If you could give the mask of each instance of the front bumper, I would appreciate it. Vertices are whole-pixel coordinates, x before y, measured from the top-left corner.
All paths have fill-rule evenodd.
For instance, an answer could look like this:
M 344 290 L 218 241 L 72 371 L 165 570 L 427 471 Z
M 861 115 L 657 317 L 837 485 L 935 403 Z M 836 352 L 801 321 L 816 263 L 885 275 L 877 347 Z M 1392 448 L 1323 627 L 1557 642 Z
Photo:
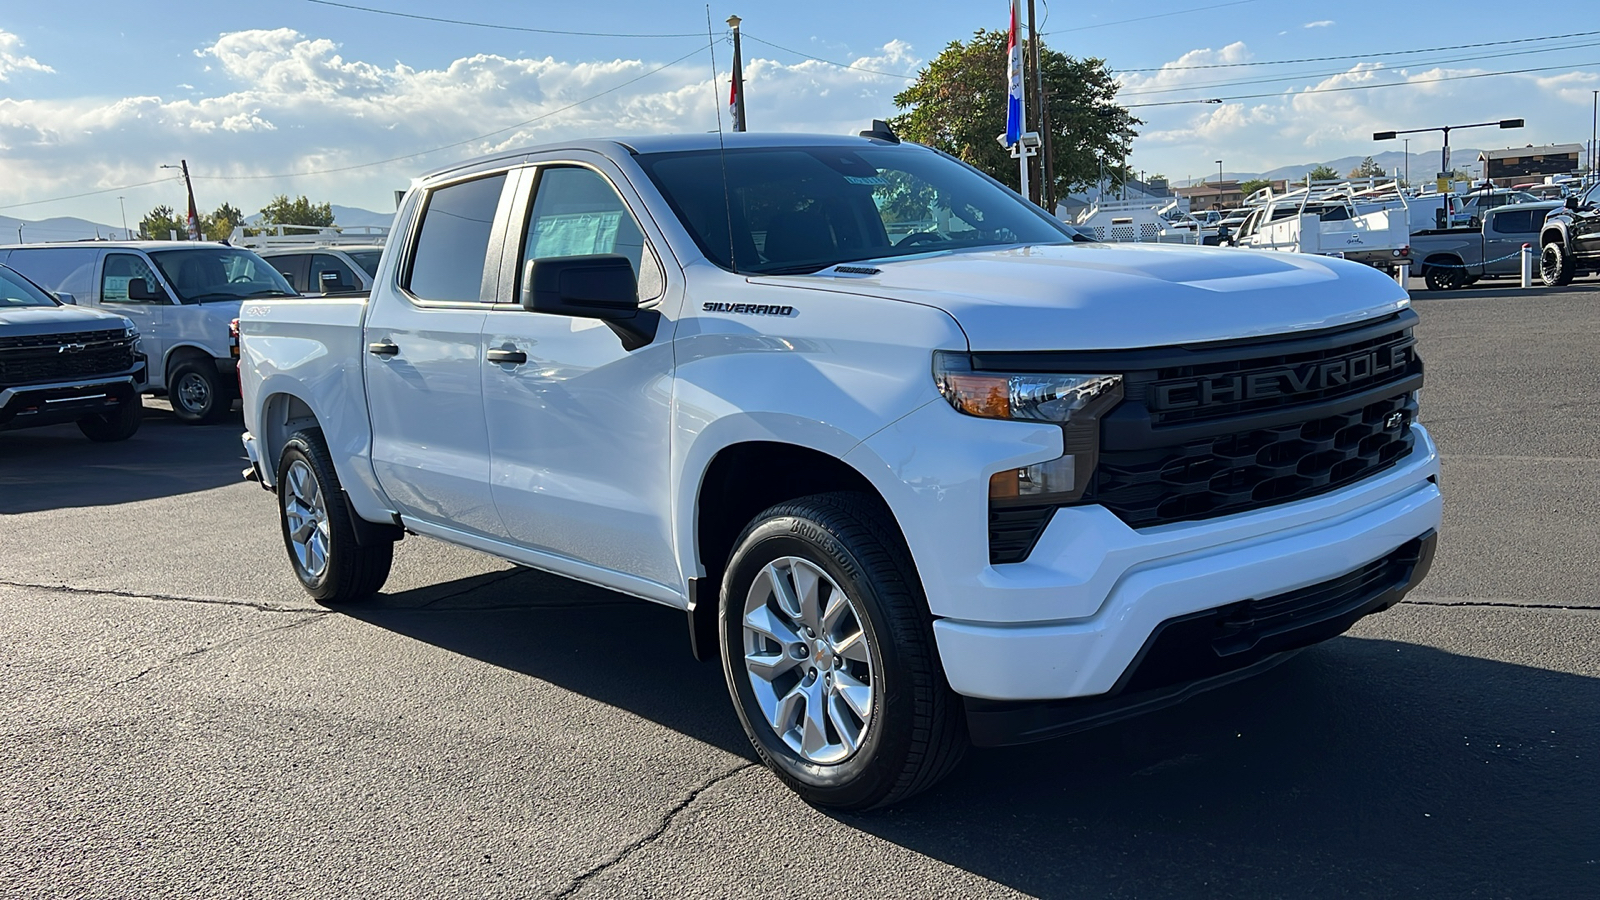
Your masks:
M 969 733 L 975 746 L 1001 746 L 1054 738 L 1173 705 L 1199 693 L 1239 681 L 1278 665 L 1300 648 L 1338 636 L 1364 616 L 1390 608 L 1428 574 L 1438 537 L 1432 530 L 1382 558 L 1328 582 L 1256 601 L 1244 601 L 1163 621 L 1156 627 L 1111 691 L 1099 696 L 1039 701 L 999 701 L 965 698 Z
M 75 422 L 87 415 L 101 414 L 113 411 L 122 404 L 139 402 L 138 385 L 144 381 L 144 368 L 142 364 L 132 370 L 118 375 L 54 383 L 15 386 L 0 390 L 0 431 Z

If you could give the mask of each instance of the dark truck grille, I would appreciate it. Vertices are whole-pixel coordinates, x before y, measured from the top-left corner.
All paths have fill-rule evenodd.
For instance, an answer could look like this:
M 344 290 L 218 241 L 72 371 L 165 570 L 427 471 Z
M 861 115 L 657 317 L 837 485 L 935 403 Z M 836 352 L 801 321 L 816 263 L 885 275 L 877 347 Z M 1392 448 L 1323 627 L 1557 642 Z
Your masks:
M 134 366 L 132 341 L 125 337 L 122 328 L 110 330 L 10 337 L 0 337 L 0 387 L 74 380 L 123 372 Z
M 1409 309 L 1382 320 L 1301 335 L 1149 350 L 1069 353 L 973 353 L 975 370 L 1123 373 L 1126 399 L 1102 420 L 1098 465 L 1082 503 L 1102 505 L 1135 528 L 1242 512 L 1313 496 L 1373 476 L 1409 453 L 1415 443 L 1410 427 L 1417 413 L 1413 392 L 1422 385 L 1422 367 L 1412 330 L 1418 315 Z M 1053 513 L 1052 506 L 991 509 L 989 521 L 991 563 L 1024 560 Z

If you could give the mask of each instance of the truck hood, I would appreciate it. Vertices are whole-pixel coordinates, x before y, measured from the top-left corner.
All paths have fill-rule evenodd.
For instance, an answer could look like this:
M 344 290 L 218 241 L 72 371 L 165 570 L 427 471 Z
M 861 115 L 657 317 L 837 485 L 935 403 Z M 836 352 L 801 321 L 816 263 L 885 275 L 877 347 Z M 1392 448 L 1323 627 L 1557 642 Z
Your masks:
M 44 334 L 102 330 L 119 327 L 128 321 L 122 315 L 72 306 L 36 307 L 0 308 L 0 336 L 17 337 Z
M 812 275 L 762 278 L 751 280 L 868 295 L 938 307 L 953 316 L 967 335 L 972 350 L 1119 349 L 1216 341 L 1324 328 L 1389 315 L 1409 304 L 1408 294 L 1383 272 L 1345 260 L 1268 251 L 1159 245 L 1082 243 L 974 251 L 956 251 L 846 265 L 878 272 L 868 275 L 837 273 L 833 267 Z

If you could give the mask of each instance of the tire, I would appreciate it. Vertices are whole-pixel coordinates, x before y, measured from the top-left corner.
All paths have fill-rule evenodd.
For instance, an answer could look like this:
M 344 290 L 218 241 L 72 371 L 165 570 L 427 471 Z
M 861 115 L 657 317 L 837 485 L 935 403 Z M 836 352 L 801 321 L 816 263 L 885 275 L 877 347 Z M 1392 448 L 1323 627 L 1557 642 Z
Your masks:
M 1575 277 L 1575 262 L 1563 243 L 1557 242 L 1545 244 L 1541 251 L 1539 265 L 1541 282 L 1548 287 L 1560 287 L 1569 285 Z
M 393 542 L 383 541 L 361 545 L 357 540 L 349 511 L 342 499 L 342 488 L 319 429 L 297 431 L 288 441 L 280 457 L 277 472 L 277 490 L 281 529 L 290 564 L 305 590 L 318 602 L 331 606 L 363 601 L 377 592 L 386 580 L 392 564 Z
M 231 410 L 232 391 L 211 359 L 189 357 L 173 366 L 167 381 L 167 395 L 177 418 L 186 424 L 209 424 L 217 422 Z
M 95 442 L 116 442 L 128 439 L 138 431 L 142 423 L 143 413 L 142 401 L 137 393 L 129 393 L 114 411 L 89 415 L 77 420 L 77 426 L 86 437 Z
M 858 810 L 893 804 L 932 786 L 957 766 L 969 744 L 960 700 L 949 688 L 937 657 L 931 620 L 917 575 L 893 525 L 871 497 L 853 493 L 829 493 L 801 498 L 769 508 L 747 525 L 730 560 L 720 594 L 719 627 L 724 673 L 738 716 L 757 754 L 779 779 L 808 802 L 821 807 Z M 804 614 L 797 596 L 815 597 L 809 607 L 827 614 Z M 804 622 L 816 625 L 808 637 Z
M 1463 286 L 1465 280 L 1462 271 L 1433 265 L 1428 267 L 1424 273 L 1424 279 L 1429 291 L 1446 291 L 1456 289 Z

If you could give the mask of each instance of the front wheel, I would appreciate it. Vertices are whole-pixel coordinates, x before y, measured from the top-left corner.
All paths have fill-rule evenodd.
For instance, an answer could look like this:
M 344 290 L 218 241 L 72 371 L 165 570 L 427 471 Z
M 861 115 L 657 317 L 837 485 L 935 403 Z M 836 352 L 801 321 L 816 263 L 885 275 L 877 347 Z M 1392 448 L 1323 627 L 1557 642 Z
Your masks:
M 1558 287 L 1570 285 L 1575 275 L 1575 265 L 1571 255 L 1562 243 L 1554 242 L 1544 245 L 1540 257 L 1540 272 L 1541 282 L 1547 287 Z
M 167 383 L 168 396 L 176 417 L 187 424 L 210 424 L 222 418 L 231 408 L 232 394 L 212 360 L 191 358 L 183 361 L 173 367 Z
M 140 429 L 143 416 L 142 401 L 137 393 L 129 393 L 113 411 L 88 415 L 77 420 L 77 426 L 86 437 L 95 442 L 115 442 L 128 439 Z
M 772 507 L 755 518 L 737 542 L 720 595 L 720 633 L 725 676 L 741 722 L 757 753 L 785 784 L 815 805 L 844 809 L 863 809 L 891 804 L 930 787 L 956 767 L 968 745 L 959 698 L 950 690 L 938 661 L 930 619 L 916 573 L 888 517 L 864 494 L 835 493 L 806 497 Z
M 317 601 L 333 606 L 367 599 L 382 587 L 392 566 L 393 543 L 385 540 L 363 545 L 357 541 L 349 510 L 342 501 L 342 488 L 319 430 L 309 429 L 293 434 L 282 452 L 276 476 L 282 535 L 293 570 L 307 592 Z

